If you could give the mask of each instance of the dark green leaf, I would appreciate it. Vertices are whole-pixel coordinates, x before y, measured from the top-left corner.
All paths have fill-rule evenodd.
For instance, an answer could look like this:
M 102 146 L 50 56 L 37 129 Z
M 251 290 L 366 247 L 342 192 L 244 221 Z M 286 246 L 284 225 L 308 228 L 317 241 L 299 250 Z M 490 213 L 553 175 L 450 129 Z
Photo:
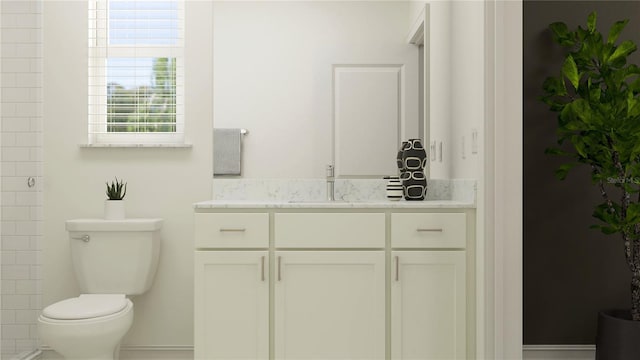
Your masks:
M 593 12 L 588 15 L 587 26 L 590 33 L 594 33 L 596 30 L 596 16 L 597 18 L 596 12 Z
M 638 48 L 631 40 L 626 40 L 619 45 L 609 59 L 609 63 L 613 63 L 619 60 L 624 59 L 630 54 L 634 52 Z
M 619 36 L 622 31 L 626 26 L 629 21 L 628 19 L 626 20 L 618 21 L 613 24 L 609 32 L 609 33 L 607 41 L 608 44 L 614 44 L 617 40 Z
M 570 81 L 574 88 L 574 89 L 578 89 L 580 76 L 579 76 L 577 67 L 576 63 L 571 55 L 568 55 L 563 65 L 562 70 L 563 75 Z

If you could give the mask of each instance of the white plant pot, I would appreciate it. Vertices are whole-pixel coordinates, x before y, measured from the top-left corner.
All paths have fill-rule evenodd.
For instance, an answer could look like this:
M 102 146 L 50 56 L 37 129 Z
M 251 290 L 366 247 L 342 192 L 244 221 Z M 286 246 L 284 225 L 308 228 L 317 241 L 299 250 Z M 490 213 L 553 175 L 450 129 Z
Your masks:
M 125 219 L 125 202 L 122 200 L 105 200 L 104 212 L 104 216 L 105 220 L 121 220 Z

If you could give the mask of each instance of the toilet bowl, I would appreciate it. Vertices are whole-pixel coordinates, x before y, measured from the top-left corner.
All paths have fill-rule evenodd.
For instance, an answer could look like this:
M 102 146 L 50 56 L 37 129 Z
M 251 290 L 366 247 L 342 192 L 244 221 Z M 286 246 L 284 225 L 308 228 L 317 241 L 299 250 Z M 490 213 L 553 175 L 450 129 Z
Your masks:
M 133 303 L 123 295 L 109 294 L 83 294 L 76 298 L 67 299 L 53 304 L 44 309 L 38 320 L 38 330 L 42 340 L 66 359 L 105 360 L 118 359 L 119 343 L 131 326 L 133 321 Z

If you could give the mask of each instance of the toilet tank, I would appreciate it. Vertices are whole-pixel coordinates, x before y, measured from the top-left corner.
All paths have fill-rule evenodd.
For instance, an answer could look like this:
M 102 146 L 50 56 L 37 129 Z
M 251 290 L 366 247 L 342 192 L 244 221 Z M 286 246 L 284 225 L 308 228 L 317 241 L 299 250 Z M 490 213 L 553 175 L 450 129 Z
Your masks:
M 71 256 L 74 270 L 81 292 L 91 294 L 116 294 L 137 295 L 146 292 L 151 286 L 156 272 L 160 249 L 160 229 L 162 225 L 162 219 L 135 219 L 113 220 L 91 219 L 77 219 L 66 221 L 66 228 L 69 233 Z

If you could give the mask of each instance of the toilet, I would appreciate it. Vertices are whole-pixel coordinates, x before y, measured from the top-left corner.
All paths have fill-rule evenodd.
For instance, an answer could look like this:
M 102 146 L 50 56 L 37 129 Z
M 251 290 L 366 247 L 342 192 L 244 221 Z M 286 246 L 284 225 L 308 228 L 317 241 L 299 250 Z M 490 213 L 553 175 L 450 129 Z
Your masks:
M 162 219 L 128 219 L 122 220 L 79 219 L 66 221 L 74 272 L 82 295 L 54 303 L 44 308 L 38 320 L 38 329 L 41 340 L 66 359 L 101 360 L 118 359 L 120 342 L 133 323 L 133 304 L 128 297 L 145 293 L 151 286 L 157 269 L 160 247 L 160 229 L 162 225 Z

